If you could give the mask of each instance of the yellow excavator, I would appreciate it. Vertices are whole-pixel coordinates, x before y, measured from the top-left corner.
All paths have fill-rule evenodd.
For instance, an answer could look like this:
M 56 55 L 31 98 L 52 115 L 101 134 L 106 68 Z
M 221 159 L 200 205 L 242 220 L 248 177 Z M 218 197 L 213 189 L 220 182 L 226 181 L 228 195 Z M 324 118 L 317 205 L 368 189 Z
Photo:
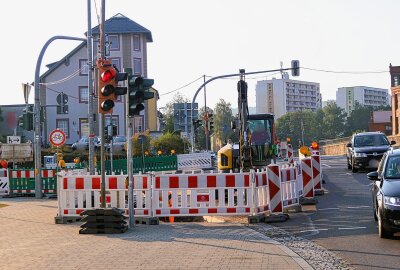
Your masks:
M 248 111 L 247 92 L 247 84 L 244 79 L 244 72 L 243 72 L 238 83 L 238 106 L 239 110 L 238 114 L 239 134 L 239 143 L 234 143 L 230 142 L 219 150 L 217 154 L 218 160 L 218 170 L 225 172 L 242 170 L 247 171 L 251 169 L 259 169 L 271 164 L 272 160 L 275 160 L 276 151 L 274 142 L 275 138 L 274 119 L 274 115 L 270 114 L 258 114 L 250 115 Z M 232 129 L 236 129 L 236 124 L 232 122 Z

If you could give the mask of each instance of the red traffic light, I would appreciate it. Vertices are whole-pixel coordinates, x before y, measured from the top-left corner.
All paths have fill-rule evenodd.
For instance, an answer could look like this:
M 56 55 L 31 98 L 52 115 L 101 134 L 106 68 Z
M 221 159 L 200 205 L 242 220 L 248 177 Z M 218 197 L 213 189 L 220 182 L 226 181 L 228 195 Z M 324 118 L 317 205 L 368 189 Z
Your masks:
M 113 69 L 109 69 L 105 71 L 101 74 L 101 80 L 106 83 L 110 82 L 116 75 L 116 70 L 112 68 Z

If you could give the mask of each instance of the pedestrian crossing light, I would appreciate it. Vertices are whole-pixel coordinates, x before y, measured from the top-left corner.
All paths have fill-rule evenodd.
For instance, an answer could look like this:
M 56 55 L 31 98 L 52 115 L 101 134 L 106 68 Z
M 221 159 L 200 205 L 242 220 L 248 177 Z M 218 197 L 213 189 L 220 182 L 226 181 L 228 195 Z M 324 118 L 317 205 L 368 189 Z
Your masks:
M 123 81 L 127 79 L 127 73 L 122 73 L 114 66 L 110 60 L 100 59 L 97 61 L 98 73 L 98 112 L 102 114 L 107 114 L 113 112 L 113 108 L 118 95 L 125 95 L 127 92 L 127 87 L 122 87 L 118 86 L 119 81 Z
M 208 125 L 208 130 L 210 131 L 214 129 L 214 118 L 212 113 L 208 113 L 208 123 L 209 127 Z
M 154 98 L 154 93 L 149 91 L 153 84 L 155 80 L 141 77 L 129 76 L 128 84 L 129 86 L 129 100 L 128 115 L 131 116 L 139 115 L 141 111 L 145 109 L 144 101 Z

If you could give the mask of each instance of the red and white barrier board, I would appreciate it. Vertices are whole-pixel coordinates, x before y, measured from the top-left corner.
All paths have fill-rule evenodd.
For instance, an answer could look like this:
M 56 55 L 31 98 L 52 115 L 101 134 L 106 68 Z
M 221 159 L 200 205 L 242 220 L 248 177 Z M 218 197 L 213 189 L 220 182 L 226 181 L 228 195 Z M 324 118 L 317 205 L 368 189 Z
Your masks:
M 5 195 L 9 194 L 9 182 L 8 173 L 7 169 L 0 169 L 0 195 Z

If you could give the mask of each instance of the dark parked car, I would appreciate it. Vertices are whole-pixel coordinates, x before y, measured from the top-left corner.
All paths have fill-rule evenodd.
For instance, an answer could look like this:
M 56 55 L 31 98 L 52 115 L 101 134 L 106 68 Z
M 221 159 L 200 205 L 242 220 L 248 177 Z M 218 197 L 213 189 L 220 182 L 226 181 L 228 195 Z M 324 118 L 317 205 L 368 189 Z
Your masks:
M 378 223 L 378 231 L 381 238 L 391 238 L 395 232 L 400 232 L 400 149 L 392 150 L 385 153 L 379 165 L 378 170 L 367 174 L 368 179 L 374 181 L 372 189 L 372 195 L 374 210 L 374 216 Z
M 356 172 L 360 169 L 375 169 L 377 168 L 382 157 L 385 152 L 392 148 L 390 147 L 397 142 L 393 141 L 389 142 L 389 141 L 385 134 L 380 132 L 364 132 L 362 133 L 358 133 L 353 135 L 351 142 L 347 144 L 348 149 L 347 154 L 347 163 L 348 169 L 352 169 L 352 172 Z

